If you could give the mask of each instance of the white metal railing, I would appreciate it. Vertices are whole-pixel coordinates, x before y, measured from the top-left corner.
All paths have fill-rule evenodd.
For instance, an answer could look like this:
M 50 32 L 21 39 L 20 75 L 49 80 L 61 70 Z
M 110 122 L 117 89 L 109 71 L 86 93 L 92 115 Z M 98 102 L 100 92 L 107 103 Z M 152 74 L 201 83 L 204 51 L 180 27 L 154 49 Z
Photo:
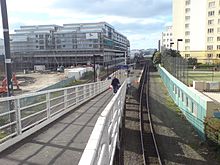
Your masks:
M 119 127 L 121 126 L 121 122 L 125 100 L 126 91 L 127 83 L 127 79 L 123 84 L 119 90 L 101 114 L 96 123 L 88 142 L 86 147 L 80 160 L 79 165 L 104 165 L 104 164 L 108 165 L 112 165 L 113 163 L 114 156 L 117 142 L 119 141 Z
M 28 136 L 47 125 L 66 113 L 85 102 L 109 88 L 110 80 L 101 81 L 94 83 L 87 84 L 70 87 L 58 89 L 39 92 L 17 96 L 8 97 L 4 98 L 0 98 L 0 152 L 5 149 L 23 139 Z

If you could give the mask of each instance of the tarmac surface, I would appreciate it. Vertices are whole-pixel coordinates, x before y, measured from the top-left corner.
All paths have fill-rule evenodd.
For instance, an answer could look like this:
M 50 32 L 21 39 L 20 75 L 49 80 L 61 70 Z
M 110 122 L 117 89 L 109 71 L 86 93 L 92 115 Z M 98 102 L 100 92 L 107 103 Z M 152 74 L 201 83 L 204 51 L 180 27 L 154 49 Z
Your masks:
M 53 123 L 42 129 L 31 136 L 25 139 L 21 142 L 0 153 L 0 164 L 7 165 L 43 165 L 47 164 L 66 165 L 71 165 L 78 164 L 85 147 L 96 122 L 99 116 L 114 95 L 108 90 L 103 93 L 69 113 L 65 115 Z

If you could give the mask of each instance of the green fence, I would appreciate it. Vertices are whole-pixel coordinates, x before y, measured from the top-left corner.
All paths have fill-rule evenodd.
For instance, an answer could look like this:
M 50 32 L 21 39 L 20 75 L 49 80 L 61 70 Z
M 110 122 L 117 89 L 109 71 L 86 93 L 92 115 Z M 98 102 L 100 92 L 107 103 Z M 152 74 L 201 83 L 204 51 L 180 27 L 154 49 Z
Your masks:
M 190 88 L 174 77 L 165 69 L 159 65 L 158 70 L 163 81 L 170 95 L 174 101 L 178 106 L 185 116 L 188 121 L 193 125 L 200 136 L 204 141 L 205 139 L 205 133 L 204 122 L 206 115 L 207 105 L 210 100 L 206 97 L 197 91 L 191 88 Z
M 40 91 L 50 90 L 53 89 L 64 88 L 65 87 L 72 82 L 75 81 L 75 77 L 72 77 L 61 81 L 57 83 L 44 88 L 39 90 Z

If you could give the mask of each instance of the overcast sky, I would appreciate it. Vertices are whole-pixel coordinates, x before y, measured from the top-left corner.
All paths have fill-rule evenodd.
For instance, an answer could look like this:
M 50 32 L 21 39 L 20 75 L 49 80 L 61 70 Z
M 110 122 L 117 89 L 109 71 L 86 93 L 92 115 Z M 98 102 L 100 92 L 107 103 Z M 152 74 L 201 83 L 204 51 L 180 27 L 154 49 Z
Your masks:
M 34 25 L 53 24 L 62 25 L 68 23 L 82 23 L 99 22 L 103 21 L 107 22 L 112 25 L 118 31 L 126 36 L 130 41 L 131 49 L 138 49 L 157 48 L 157 43 L 161 36 L 161 33 L 167 25 L 171 25 L 172 13 L 172 0 L 6 0 L 7 2 L 9 25 L 10 29 L 10 33 L 14 33 L 14 29 L 18 29 L 22 25 Z M 0 33 L 1 38 L 3 33 Z

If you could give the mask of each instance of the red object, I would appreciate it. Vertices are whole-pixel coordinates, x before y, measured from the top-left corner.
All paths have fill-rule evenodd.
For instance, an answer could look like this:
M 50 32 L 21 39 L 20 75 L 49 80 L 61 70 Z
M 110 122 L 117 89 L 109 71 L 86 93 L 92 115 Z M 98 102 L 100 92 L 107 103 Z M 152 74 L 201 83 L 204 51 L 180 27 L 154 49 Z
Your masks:
M 7 93 L 7 78 L 4 78 L 2 82 L 2 86 L 0 88 L 0 93 Z M 16 80 L 16 76 L 14 73 L 12 76 L 13 85 L 16 85 L 17 89 L 20 89 L 18 83 L 17 78 Z

